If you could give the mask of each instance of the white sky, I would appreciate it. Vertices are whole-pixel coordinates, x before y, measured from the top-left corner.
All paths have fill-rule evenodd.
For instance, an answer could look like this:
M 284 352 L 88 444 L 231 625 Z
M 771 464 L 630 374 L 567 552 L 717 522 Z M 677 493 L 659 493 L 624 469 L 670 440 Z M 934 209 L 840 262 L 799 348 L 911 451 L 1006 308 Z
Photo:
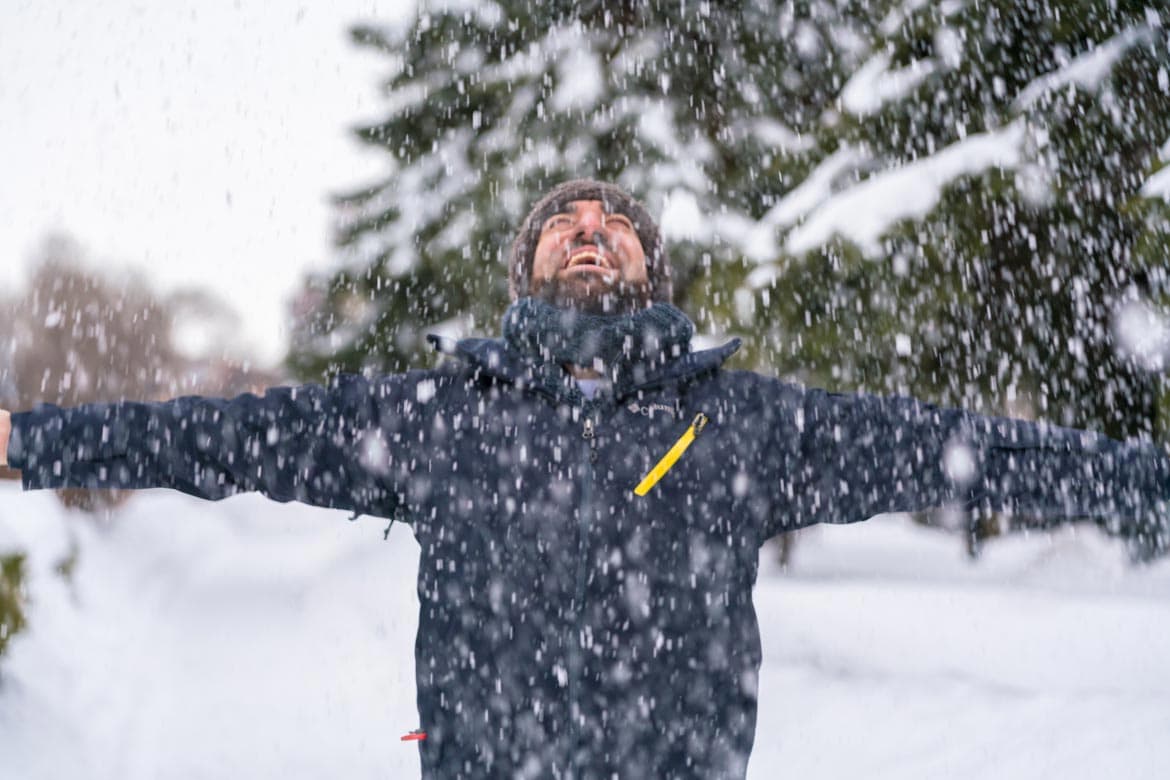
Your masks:
M 51 0 L 6 0 L 0 16 L 0 283 L 7 288 L 23 284 L 31 257 L 47 231 L 64 230 L 76 238 L 94 265 L 142 269 L 156 288 L 167 291 L 181 285 L 201 285 L 219 294 L 244 317 L 240 342 L 263 363 L 274 363 L 285 350 L 284 304 L 306 267 L 324 268 L 331 262 L 329 195 L 375 179 L 384 169 L 381 152 L 360 149 L 346 128 L 381 114 L 378 84 L 386 69 L 384 58 L 350 44 L 346 30 L 355 21 L 391 21 L 412 12 L 413 0 L 335 0 L 293 3 L 216 0 L 108 0 L 93 4 Z

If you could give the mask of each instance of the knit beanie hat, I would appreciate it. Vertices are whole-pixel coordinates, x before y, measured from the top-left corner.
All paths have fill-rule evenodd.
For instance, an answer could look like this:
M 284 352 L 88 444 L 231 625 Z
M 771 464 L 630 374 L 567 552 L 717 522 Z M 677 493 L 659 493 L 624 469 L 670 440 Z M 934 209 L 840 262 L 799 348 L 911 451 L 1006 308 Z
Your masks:
M 537 202 L 525 219 L 512 244 L 509 261 L 509 289 L 512 300 L 528 295 L 534 255 L 543 225 L 548 218 L 564 210 L 570 202 L 582 200 L 598 200 L 604 203 L 608 211 L 622 214 L 632 221 L 644 251 L 652 302 L 672 302 L 672 274 L 669 256 L 658 227 L 644 205 L 615 185 L 594 180 L 580 179 L 559 184 Z

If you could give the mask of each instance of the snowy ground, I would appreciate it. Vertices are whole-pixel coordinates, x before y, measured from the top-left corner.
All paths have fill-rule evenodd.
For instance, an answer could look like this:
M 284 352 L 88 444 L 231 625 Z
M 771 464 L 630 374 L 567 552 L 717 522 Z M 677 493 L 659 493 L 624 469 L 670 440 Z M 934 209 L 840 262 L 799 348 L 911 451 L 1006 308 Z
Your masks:
M 419 774 L 415 748 L 398 737 L 415 726 L 413 671 L 415 544 L 406 526 L 396 526 L 385 544 L 380 522 L 245 496 L 211 505 L 159 490 L 138 495 L 110 524 L 69 516 L 49 493 L 25 493 L 0 483 L 0 551 L 25 550 L 30 554 L 31 624 L 0 664 L 0 776 L 7 778 L 410 778 Z M 1120 548 L 1089 529 L 991 544 L 979 565 L 968 565 L 957 541 L 890 517 L 855 526 L 816 529 L 803 539 L 790 572 L 782 574 L 766 552 L 756 599 L 764 636 L 760 721 L 749 777 L 849 778 L 1163 778 L 1170 763 L 1170 562 L 1131 571 Z M 53 571 L 73 544 L 82 552 L 71 583 Z

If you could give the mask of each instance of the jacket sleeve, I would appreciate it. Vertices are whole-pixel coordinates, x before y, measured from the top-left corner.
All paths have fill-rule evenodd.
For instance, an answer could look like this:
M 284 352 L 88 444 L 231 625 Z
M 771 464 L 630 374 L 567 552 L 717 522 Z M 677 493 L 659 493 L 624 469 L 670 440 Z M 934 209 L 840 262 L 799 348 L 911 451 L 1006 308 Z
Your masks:
M 819 390 L 808 390 L 796 414 L 797 476 L 793 481 L 797 526 L 818 522 L 845 523 L 859 521 L 883 512 L 913 511 L 950 506 L 1021 514 L 1038 518 L 1089 518 L 1161 528 L 1164 533 L 1164 504 L 1170 496 L 1170 461 L 1162 450 L 1148 442 L 1120 442 L 1096 433 L 1007 418 L 982 417 L 962 410 L 937 407 L 908 398 L 834 394 Z
M 8 457 L 12 468 L 20 469 L 24 489 L 67 487 L 132 489 L 162 487 L 213 500 L 252 490 L 279 501 L 292 501 L 389 516 L 400 498 L 395 460 L 411 442 L 409 415 L 402 416 L 405 375 L 385 377 L 373 382 L 360 376 L 344 375 L 329 386 L 271 387 L 261 396 L 246 394 L 230 399 L 189 396 L 157 403 L 121 402 L 64 408 L 46 403 L 13 415 Z

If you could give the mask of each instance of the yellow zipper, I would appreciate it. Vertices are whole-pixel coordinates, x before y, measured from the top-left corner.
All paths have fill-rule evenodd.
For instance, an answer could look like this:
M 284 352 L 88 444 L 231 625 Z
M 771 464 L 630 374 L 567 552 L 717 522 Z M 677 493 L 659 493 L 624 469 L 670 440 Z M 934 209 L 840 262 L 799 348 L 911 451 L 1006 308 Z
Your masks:
M 708 422 L 708 418 L 701 411 L 695 417 L 691 425 L 685 432 L 634 489 L 635 495 L 644 496 L 666 474 L 692 443 Z

